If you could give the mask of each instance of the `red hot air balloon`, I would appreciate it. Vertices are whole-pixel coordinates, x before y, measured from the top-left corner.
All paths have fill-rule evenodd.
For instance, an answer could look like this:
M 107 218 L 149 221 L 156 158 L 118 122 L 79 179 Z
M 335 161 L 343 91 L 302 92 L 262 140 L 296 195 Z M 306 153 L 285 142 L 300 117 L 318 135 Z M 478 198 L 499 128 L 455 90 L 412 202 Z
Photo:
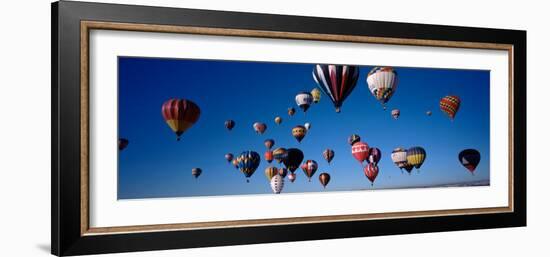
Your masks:
M 444 96 L 440 101 L 440 108 L 444 113 L 448 115 L 451 120 L 454 120 L 455 116 L 458 111 L 460 107 L 461 99 L 457 96 Z
M 256 133 L 259 134 L 263 134 L 267 128 L 267 125 L 265 123 L 257 122 L 253 124 L 253 127 Z
M 232 155 L 234 154 L 228 153 L 226 154 L 225 155 L 225 159 L 229 162 L 231 162 L 232 161 L 234 156 Z
M 167 124 L 173 131 L 176 134 L 178 142 L 180 140 L 180 136 L 187 130 L 195 123 L 197 122 L 200 116 L 200 108 L 194 103 L 188 100 L 184 99 L 170 99 L 165 102 L 162 106 L 162 115 L 164 119 Z
M 328 184 L 330 180 L 330 175 L 327 173 L 321 173 L 319 176 L 319 180 L 321 184 L 322 184 L 325 189 Z
M 371 186 L 372 186 L 379 172 L 378 166 L 373 163 L 371 163 L 364 167 L 364 173 L 366 176 L 371 182 Z
M 381 158 L 381 153 L 380 149 L 371 147 L 369 150 L 369 155 L 367 161 L 367 162 L 372 163 L 378 164 Z
M 231 120 L 226 120 L 224 125 L 225 125 L 226 128 L 230 131 L 232 130 L 235 125 L 235 121 Z
M 288 177 L 289 181 L 293 183 L 296 179 L 296 175 L 294 173 L 290 173 L 289 175 L 288 173 Z
M 352 147 L 352 154 L 356 160 L 358 160 L 361 164 L 365 161 L 366 161 L 369 156 L 369 147 L 367 143 L 361 142 L 356 142 Z
M 265 160 L 269 163 L 271 163 L 273 159 L 273 152 L 269 150 L 265 152 L 264 155 Z
M 128 146 L 129 142 L 128 140 L 124 138 L 120 138 L 118 141 L 118 148 L 121 152 L 123 150 Z
M 311 177 L 313 176 L 316 171 L 318 167 L 317 163 L 313 160 L 308 160 L 304 162 L 301 167 L 304 173 L 308 178 L 309 181 L 311 181 Z

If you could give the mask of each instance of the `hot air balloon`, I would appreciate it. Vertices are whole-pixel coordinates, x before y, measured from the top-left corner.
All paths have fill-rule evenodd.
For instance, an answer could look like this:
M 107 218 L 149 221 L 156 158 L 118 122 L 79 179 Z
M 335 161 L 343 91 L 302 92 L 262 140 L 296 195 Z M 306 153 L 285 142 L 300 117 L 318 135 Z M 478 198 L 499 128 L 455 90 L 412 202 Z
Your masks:
M 426 157 L 426 153 L 424 149 L 421 147 L 412 147 L 407 150 L 407 159 L 408 163 L 412 165 L 417 169 L 419 169 L 423 163 Z
M 360 136 L 356 134 L 352 134 L 349 138 L 348 136 L 348 144 L 352 145 L 361 140 Z
M 296 104 L 302 109 L 304 113 L 308 110 L 310 106 L 313 101 L 313 96 L 308 92 L 299 92 L 295 97 Z
M 327 173 L 321 173 L 319 176 L 319 180 L 321 184 L 322 184 L 325 189 L 326 187 L 330 181 L 330 175 Z
M 319 87 L 332 101 L 336 109 L 336 112 L 340 112 L 340 108 L 345 100 L 351 93 L 355 87 L 359 76 L 359 68 L 355 66 L 341 65 L 321 65 L 319 64 L 314 67 L 313 73 L 313 77 Z
M 311 127 L 311 124 L 308 122 L 307 121 L 304 125 L 304 127 L 305 127 L 307 131 L 309 131 Z
M 284 148 L 278 148 L 273 151 L 273 158 L 279 163 L 283 162 L 287 157 L 288 155 L 287 150 Z
M 162 108 L 162 115 L 164 119 L 168 125 L 173 131 L 176 134 L 178 142 L 180 140 L 180 136 L 187 130 L 195 123 L 197 122 L 200 116 L 200 108 L 194 103 L 188 100 L 184 99 L 170 99 L 163 103 Z
M 307 132 L 307 131 L 305 127 L 301 125 L 296 125 L 292 130 L 292 134 L 295 139 L 300 143 L 305 136 Z
M 414 167 L 414 166 L 410 164 L 407 162 L 403 165 L 403 167 L 409 174 L 409 176 L 411 172 Z
M 458 158 L 461 164 L 473 174 L 476 168 L 480 161 L 480 152 L 474 149 L 465 149 L 459 153 Z
M 278 174 L 282 176 L 283 178 L 287 176 L 288 170 L 286 168 L 282 168 L 282 167 L 278 169 Z
M 273 152 L 269 150 L 265 152 L 264 155 L 265 160 L 269 163 L 271 163 L 273 159 Z
M 398 109 L 393 109 L 391 113 L 392 117 L 397 120 L 399 118 L 400 114 L 400 110 Z
M 225 159 L 229 162 L 231 162 L 232 161 L 234 156 L 232 155 L 234 154 L 228 153 L 226 154 L 225 155 Z
M 364 173 L 366 176 L 371 182 L 371 186 L 372 186 L 379 172 L 379 169 L 377 165 L 373 163 L 371 163 L 364 167 Z
M 431 116 L 432 114 L 432 112 L 431 111 L 427 111 L 426 114 L 427 116 Z
M 278 116 L 274 118 L 274 120 L 277 125 L 280 125 L 282 122 L 282 118 Z
M 318 167 L 317 163 L 313 160 L 306 160 L 301 166 L 301 168 L 306 176 L 307 176 L 309 181 L 311 181 L 311 177 L 313 176 L 316 171 Z
M 293 107 L 289 107 L 291 108 L 288 108 L 288 114 L 289 116 L 293 116 L 295 113 L 295 109 Z
M 271 178 L 270 183 L 272 189 L 275 194 L 280 194 L 284 186 L 284 178 L 281 176 L 277 174 Z
M 202 169 L 198 168 L 194 168 L 191 170 L 192 174 L 192 175 L 195 179 L 199 177 L 202 173 Z
M 365 161 L 366 161 L 369 156 L 369 147 L 367 143 L 362 142 L 358 142 L 353 145 L 351 150 L 352 154 L 356 160 L 358 160 L 361 164 Z
M 304 156 L 302 151 L 298 149 L 294 148 L 289 148 L 291 149 L 287 149 L 287 157 L 283 162 L 283 163 L 288 170 L 292 173 L 294 173 L 297 168 L 299 167 L 303 160 Z
M 296 179 L 296 175 L 292 173 L 288 174 L 288 177 L 289 181 L 293 183 Z
M 129 142 L 127 139 L 123 138 L 119 138 L 118 141 L 118 148 L 121 152 L 123 150 L 128 146 Z
M 367 160 L 368 163 L 373 163 L 378 164 L 381 158 L 381 153 L 380 149 L 371 147 L 370 149 L 369 147 L 369 152 Z
M 232 163 L 233 166 L 237 169 L 239 169 L 239 163 L 237 159 L 233 159 L 231 163 Z
M 275 143 L 276 142 L 272 139 L 266 139 L 264 142 L 264 144 L 269 151 Z
M 386 109 L 385 105 L 390 99 L 396 90 L 398 82 L 397 72 L 393 68 L 389 67 L 375 67 L 368 73 L 367 77 L 367 81 L 368 87 L 372 94 L 382 105 L 384 109 Z
M 328 148 L 324 150 L 322 154 L 324 159 L 327 161 L 330 166 L 330 163 L 334 157 L 335 154 L 333 150 Z
M 444 113 L 448 115 L 451 120 L 454 120 L 454 118 L 460 107 L 461 99 L 457 96 L 444 96 L 440 101 L 440 108 Z
M 230 131 L 232 130 L 235 125 L 235 121 L 231 120 L 226 120 L 225 123 L 224 122 L 226 128 Z
M 276 167 L 270 166 L 266 168 L 264 172 L 266 177 L 267 177 L 268 181 L 271 181 L 272 177 L 276 175 L 278 175 L 278 169 Z
M 238 166 L 240 170 L 245 176 L 247 179 L 247 184 L 249 181 L 248 177 L 252 176 L 255 171 L 258 167 L 260 163 L 260 156 L 257 152 L 251 151 L 244 151 L 238 156 L 236 160 L 238 161 Z
M 403 148 L 398 147 L 393 150 L 391 156 L 392 161 L 401 169 L 407 164 L 407 151 Z
M 253 127 L 256 133 L 259 134 L 263 134 L 267 128 L 267 125 L 264 123 L 259 122 L 255 122 L 253 125 Z
M 315 88 L 310 92 L 313 98 L 313 103 L 318 103 L 320 101 L 321 95 L 321 91 L 317 88 Z

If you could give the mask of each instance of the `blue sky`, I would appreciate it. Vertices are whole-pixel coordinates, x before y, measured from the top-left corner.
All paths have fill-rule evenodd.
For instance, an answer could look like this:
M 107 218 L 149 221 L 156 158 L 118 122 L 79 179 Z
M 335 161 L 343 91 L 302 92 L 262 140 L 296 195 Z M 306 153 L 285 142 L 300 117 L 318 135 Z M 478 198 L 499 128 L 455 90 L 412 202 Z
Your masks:
M 341 113 L 336 113 L 330 100 L 324 93 L 319 104 L 313 104 L 305 115 L 297 106 L 294 99 L 297 92 L 310 90 L 317 86 L 311 75 L 314 64 L 251 62 L 119 57 L 119 136 L 130 140 L 128 147 L 119 154 L 118 199 L 273 193 L 263 170 L 270 165 L 279 166 L 276 162 L 268 164 L 263 158 L 265 138 L 275 139 L 275 147 L 298 148 L 303 151 L 306 159 L 316 160 L 320 167 L 310 183 L 300 168 L 296 171 L 297 177 L 295 183 L 286 182 L 282 193 L 421 187 L 489 180 L 489 71 L 394 67 L 400 76 L 398 88 L 385 111 L 370 93 L 366 83 L 366 75 L 373 66 L 361 66 L 358 85 L 343 104 Z M 162 103 L 171 98 L 184 98 L 195 102 L 201 109 L 200 120 L 183 134 L 180 142 L 161 117 Z M 360 135 L 363 141 L 382 150 L 382 160 L 378 163 L 380 171 L 373 187 L 366 178 L 358 161 L 353 158 L 346 138 L 353 133 Z M 410 175 L 401 172 L 391 161 L 391 151 L 397 147 L 407 148 L 420 145 L 427 151 L 427 158 L 419 172 L 415 169 Z M 237 155 L 244 150 L 253 150 L 262 155 L 262 161 L 248 184 L 243 174 L 223 159 L 226 153 Z M 465 148 L 476 148 L 482 155 L 474 177 L 458 162 L 458 153 Z M 439 98 L 450 94 L 459 96 L 463 102 L 453 122 L 439 110 Z M 293 126 L 311 122 L 311 129 L 300 144 L 290 135 Z M 264 122 L 269 127 L 263 135 L 257 135 L 251 126 L 256 121 Z M 325 190 L 318 181 L 318 175 L 322 172 L 330 173 L 332 179 Z M 330 165 L 322 158 L 322 151 L 327 148 L 335 150 L 335 157 Z M 197 181 L 190 175 L 193 167 L 199 167 L 204 171 Z M 232 131 L 225 130 L 224 121 L 228 119 L 235 119 L 236 125 Z M 401 109 L 401 116 L 395 121 L 389 113 L 395 108 Z M 290 118 L 287 113 L 287 107 L 295 107 L 297 113 Z M 273 120 L 277 115 L 283 118 L 282 125 L 276 125 Z M 432 117 L 425 114 L 429 109 L 433 112 Z

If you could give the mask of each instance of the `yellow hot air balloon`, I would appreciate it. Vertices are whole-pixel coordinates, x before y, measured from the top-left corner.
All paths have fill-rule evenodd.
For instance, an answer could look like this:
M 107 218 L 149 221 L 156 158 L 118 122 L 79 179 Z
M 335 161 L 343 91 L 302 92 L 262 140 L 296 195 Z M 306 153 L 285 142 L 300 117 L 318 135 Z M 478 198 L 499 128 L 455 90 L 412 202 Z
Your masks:
M 307 132 L 307 131 L 306 127 L 301 125 L 297 125 L 292 129 L 292 133 L 293 137 L 295 137 L 298 142 L 300 143 L 305 136 Z
M 270 166 L 265 169 L 265 176 L 267 177 L 268 181 L 272 181 L 271 180 L 275 175 L 280 174 L 277 172 L 279 172 L 277 168 L 272 166 Z
M 407 150 L 407 163 L 413 166 L 417 169 L 419 169 L 425 160 L 426 156 L 426 151 L 421 147 L 412 147 Z
M 315 88 L 310 92 L 313 97 L 313 103 L 318 103 L 320 101 L 321 95 L 321 91 L 317 88 Z

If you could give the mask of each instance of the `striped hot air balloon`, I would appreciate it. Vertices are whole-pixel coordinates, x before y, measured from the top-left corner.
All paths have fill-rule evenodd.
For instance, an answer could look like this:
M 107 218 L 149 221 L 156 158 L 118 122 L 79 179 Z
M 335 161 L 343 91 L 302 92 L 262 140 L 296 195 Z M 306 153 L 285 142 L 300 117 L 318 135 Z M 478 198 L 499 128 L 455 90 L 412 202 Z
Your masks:
M 440 101 L 440 109 L 447 115 L 448 115 L 451 120 L 455 120 L 454 119 L 460 107 L 461 99 L 457 96 L 444 96 Z
M 304 126 L 300 125 L 296 125 L 292 130 L 292 134 L 295 139 L 300 143 L 305 136 L 306 136 L 307 130 Z
M 200 116 L 200 108 L 196 104 L 189 100 L 183 99 L 170 99 L 165 102 L 162 106 L 162 115 L 164 119 L 167 124 L 172 130 L 176 134 L 178 142 L 180 140 L 180 136 L 187 130 L 195 123 L 197 122 Z
M 322 154 L 324 159 L 327 161 L 330 166 L 330 163 L 334 157 L 335 154 L 333 150 L 328 148 L 324 150 Z
M 359 75 L 359 68 L 355 66 L 343 65 L 323 65 L 319 64 L 314 67 L 313 73 L 313 77 L 319 87 L 332 101 L 335 107 L 336 112 L 340 112 L 341 107 L 346 98 L 348 97 L 356 86 Z
M 278 169 L 276 167 L 270 166 L 266 168 L 264 172 L 266 177 L 267 177 L 268 181 L 271 181 L 272 177 L 278 174 Z
M 369 147 L 367 143 L 361 142 L 356 142 L 352 147 L 351 151 L 354 158 L 360 162 L 361 164 L 365 161 L 366 161 L 369 156 Z
M 302 164 L 301 168 L 306 176 L 307 176 L 309 181 L 311 181 L 311 177 L 313 176 L 316 171 L 318 167 L 316 161 L 312 160 L 307 160 Z
M 394 119 L 397 120 L 399 118 L 400 114 L 400 110 L 399 109 L 395 109 L 393 110 L 392 110 L 391 114 Z
M 310 92 L 313 98 L 313 103 L 318 103 L 320 101 L 321 95 L 321 91 L 317 88 L 315 88 Z
M 407 164 L 407 150 L 406 150 L 403 148 L 398 147 L 393 150 L 391 156 L 392 161 L 401 169 Z
M 273 152 L 269 150 L 265 152 L 264 155 L 264 159 L 269 163 L 271 163 L 273 159 Z
M 324 172 L 319 175 L 319 180 L 321 184 L 322 184 L 325 189 L 326 187 L 330 181 L 330 177 L 331 178 L 329 174 L 325 172 Z
M 238 166 L 240 170 L 245 176 L 247 178 L 247 182 L 249 182 L 249 178 L 251 177 L 258 167 L 260 163 L 260 156 L 257 152 L 251 151 L 243 151 L 237 158 Z
M 458 158 L 461 164 L 473 174 L 476 168 L 480 161 L 481 157 L 479 151 L 478 151 L 474 149 L 465 149 L 459 153 Z
M 397 72 L 393 68 L 389 67 L 375 67 L 368 73 L 367 77 L 367 81 L 368 87 L 372 94 L 382 105 L 386 109 L 385 105 L 390 99 L 395 92 L 397 88 L 398 80 Z
M 270 181 L 270 185 L 272 189 L 275 194 L 279 194 L 282 192 L 284 185 L 284 178 L 281 176 L 277 174 L 278 175 L 273 176 Z
M 371 187 L 372 186 L 375 180 L 378 175 L 379 171 L 379 169 L 377 165 L 373 163 L 371 163 L 369 164 L 363 168 L 364 173 L 371 183 Z
M 192 175 L 195 179 L 199 177 L 202 173 L 202 169 L 198 168 L 193 168 L 192 171 Z
M 313 101 L 313 96 L 308 92 L 299 92 L 295 97 L 296 104 L 302 109 L 304 113 L 308 110 L 310 106 Z
M 407 162 L 403 165 L 403 167 L 408 173 L 410 176 L 412 169 L 415 167 Z
M 273 150 L 273 157 L 278 163 L 282 163 L 287 157 L 288 156 L 287 151 L 285 148 L 276 148 L 278 149 Z
M 422 165 L 425 160 L 426 156 L 426 154 L 425 150 L 421 147 L 416 146 L 418 147 L 413 147 L 408 149 L 407 152 L 407 162 L 411 165 L 412 165 L 417 169 L 419 169 Z

